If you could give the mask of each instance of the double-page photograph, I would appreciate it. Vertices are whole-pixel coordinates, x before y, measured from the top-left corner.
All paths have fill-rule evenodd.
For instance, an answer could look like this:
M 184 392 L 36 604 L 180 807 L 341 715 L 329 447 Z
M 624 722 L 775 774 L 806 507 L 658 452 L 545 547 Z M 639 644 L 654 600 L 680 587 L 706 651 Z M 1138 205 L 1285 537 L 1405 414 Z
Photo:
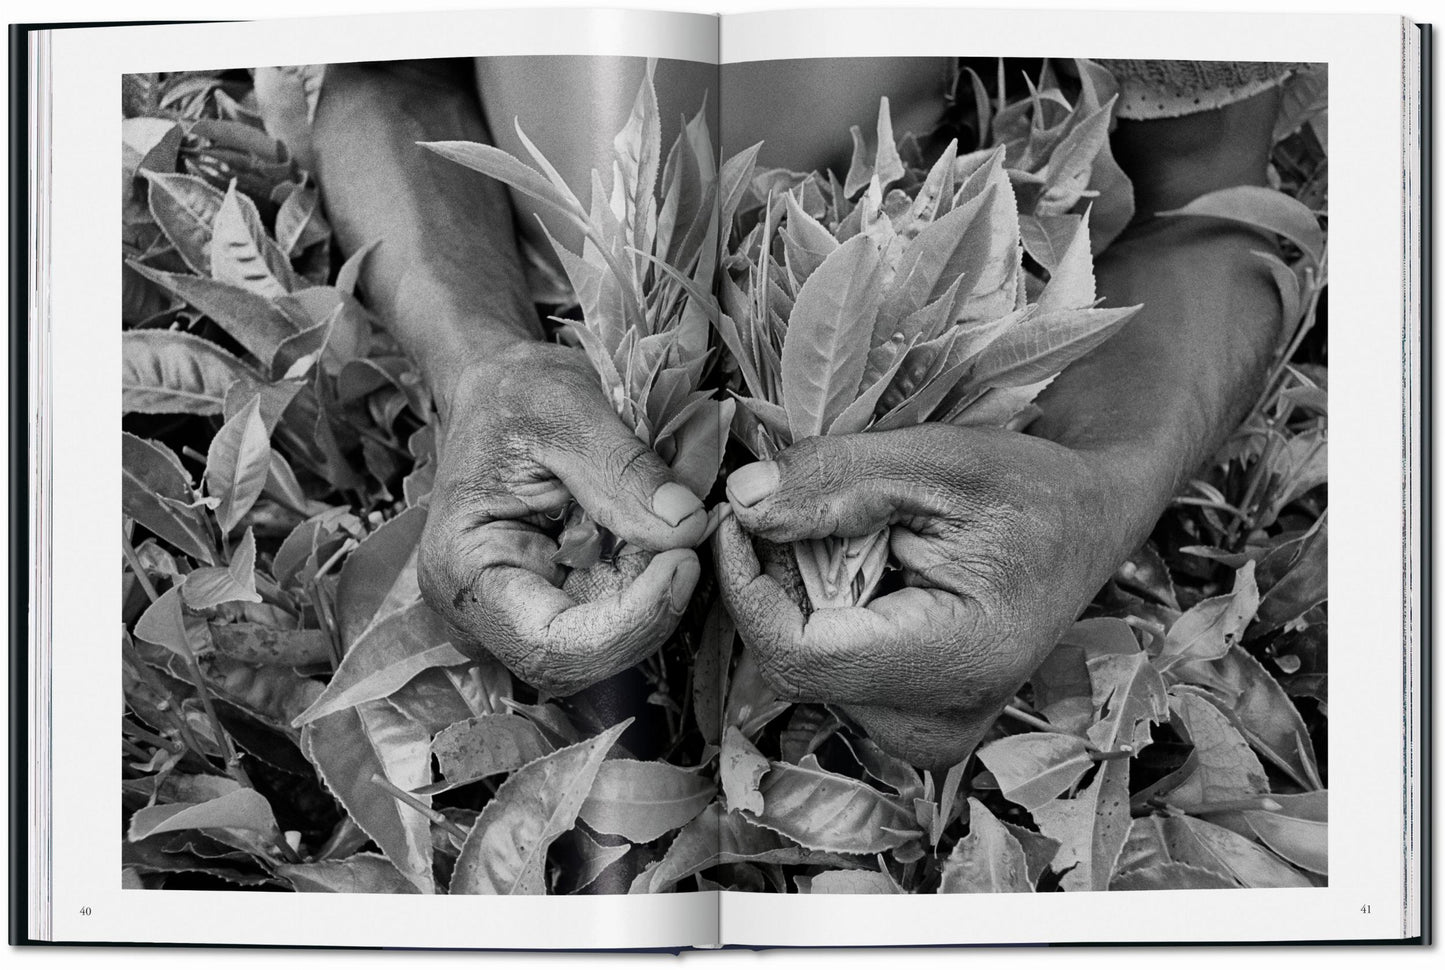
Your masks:
M 489 42 L 380 43 L 382 17 L 346 57 L 337 43 L 249 46 L 123 62 L 94 153 L 120 162 L 119 223 L 89 220 L 114 257 L 108 316 L 63 339 L 105 345 L 120 426 L 119 489 L 100 492 L 121 527 L 121 555 L 96 539 L 91 570 L 112 589 L 88 617 L 54 599 L 55 656 L 32 705 L 62 681 L 66 623 L 120 632 L 119 653 L 92 643 L 93 661 L 122 693 L 118 738 L 99 698 L 86 731 L 106 754 L 87 865 L 131 907 L 199 913 L 340 895 L 355 921 L 374 897 L 443 897 L 429 913 L 533 913 L 511 928 L 422 945 L 553 946 L 1000 942 L 1022 939 L 1002 924 L 908 935 L 924 913 L 1060 913 L 1100 892 L 1245 910 L 1258 890 L 1311 915 L 1278 939 L 1419 937 L 1414 852 L 1398 848 L 1418 795 L 1380 834 L 1394 857 L 1338 837 L 1365 798 L 1400 812 L 1399 787 L 1360 785 L 1360 771 L 1417 773 L 1412 474 L 1336 445 L 1337 553 L 1328 557 L 1331 396 L 1347 437 L 1415 455 L 1400 400 L 1366 428 L 1360 382 L 1330 391 L 1331 346 L 1348 376 L 1381 351 L 1406 355 L 1373 378 L 1409 406 L 1419 338 L 1410 296 L 1342 282 L 1330 339 L 1331 279 L 1373 235 L 1344 235 L 1364 196 L 1329 173 L 1358 163 L 1360 88 L 1326 46 L 1207 43 L 1185 59 L 1179 32 L 1153 46 L 1075 30 L 1076 44 L 882 44 L 862 11 L 835 24 L 838 40 L 784 53 L 802 13 L 724 18 L 717 53 Z M 528 921 L 654 905 L 684 906 L 678 931 L 518 940 Z M 48 840 L 29 870 L 49 910 L 95 906 L 64 887 Z M 906 916 L 893 929 L 846 925 L 849 902 L 794 899 L 861 894 Z M 1066 918 L 1054 942 L 1153 939 L 1121 922 L 1083 939 Z M 1262 940 L 1246 919 L 1164 939 Z M 1378 631 L 1381 695 L 1358 672 L 1366 629 Z M 65 784 L 67 761 L 47 756 L 32 767 L 31 789 Z M 684 15 L 589 13 L 663 32 Z M 1380 730 L 1376 757 L 1339 742 L 1367 720 Z M 1399 924 L 1318 929 L 1376 906 Z M 524 911 L 470 896 L 570 897 Z M 281 930 L 247 942 L 360 943 Z M 1368 899 L 1352 886 L 1392 884 L 1402 900 Z M 1333 591 L 1348 640 L 1328 636 Z M 1344 667 L 1331 727 L 1330 661 Z M 519 36 L 538 14 L 495 19 Z M 124 29 L 217 32 L 227 24 Z M 59 752 L 64 728 L 35 729 Z
M 1327 70 L 1289 63 L 903 58 L 792 60 L 733 65 L 561 56 L 129 74 L 124 81 L 124 554 L 123 876 L 135 888 L 516 894 L 692 891 L 938 893 L 1305 887 L 1327 883 Z

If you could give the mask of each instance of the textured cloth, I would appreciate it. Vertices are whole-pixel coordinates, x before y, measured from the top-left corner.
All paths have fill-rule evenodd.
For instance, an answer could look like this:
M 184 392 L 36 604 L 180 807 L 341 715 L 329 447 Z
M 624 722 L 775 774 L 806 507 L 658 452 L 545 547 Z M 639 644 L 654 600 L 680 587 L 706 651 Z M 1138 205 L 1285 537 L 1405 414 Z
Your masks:
M 1213 109 L 1244 100 L 1285 82 L 1296 72 L 1309 65 L 1296 62 L 1258 62 L 1098 59 L 1098 63 L 1112 74 L 1121 86 L 1115 115 L 1128 119 L 1142 119 L 1176 117 Z

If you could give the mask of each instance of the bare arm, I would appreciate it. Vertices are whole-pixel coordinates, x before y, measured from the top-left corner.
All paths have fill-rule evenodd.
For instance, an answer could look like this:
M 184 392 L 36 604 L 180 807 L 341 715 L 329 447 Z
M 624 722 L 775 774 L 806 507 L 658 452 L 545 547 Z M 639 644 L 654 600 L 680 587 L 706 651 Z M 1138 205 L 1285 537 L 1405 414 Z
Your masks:
M 428 603 L 471 641 L 484 646 L 526 681 L 554 693 L 569 694 L 629 667 L 657 648 L 674 628 L 700 573 L 694 551 L 706 523 L 701 504 L 616 416 L 582 353 L 542 341 L 519 259 L 511 201 L 499 184 L 421 149 L 418 140 L 488 140 L 469 63 L 424 62 L 378 66 L 344 65 L 329 68 L 314 128 L 319 174 L 327 210 L 346 252 L 376 241 L 361 275 L 365 296 L 421 369 L 439 404 L 445 443 L 418 556 L 418 580 Z M 653 555 L 636 578 L 592 602 L 579 603 L 561 589 L 566 573 L 555 561 L 555 528 L 574 500 L 613 533 Z
M 328 66 L 314 128 L 320 183 L 342 249 L 350 253 L 372 242 L 380 243 L 363 264 L 362 286 L 384 322 L 419 365 L 445 412 L 464 367 L 520 342 L 539 339 L 541 332 L 525 286 L 508 193 L 497 183 L 419 148 L 418 141 L 458 139 L 489 141 L 472 83 L 469 62 L 428 61 Z
M 1096 270 L 1099 292 L 1108 306 L 1142 305 L 1141 311 L 1109 342 L 1065 372 L 1039 399 L 1044 415 L 1030 432 L 1089 455 L 1117 500 L 1109 511 L 1118 518 L 1119 557 L 1139 545 L 1182 482 L 1218 448 L 1257 396 L 1279 328 L 1279 299 L 1263 263 L 1254 253 L 1274 250 L 1273 240 L 1240 227 L 1199 219 L 1153 219 L 1154 213 L 1180 207 L 1202 194 L 1232 185 L 1263 185 L 1278 97 L 1271 92 L 1225 108 L 1174 119 L 1120 123 L 1113 142 L 1116 155 L 1134 182 L 1140 217 L 1100 258 Z

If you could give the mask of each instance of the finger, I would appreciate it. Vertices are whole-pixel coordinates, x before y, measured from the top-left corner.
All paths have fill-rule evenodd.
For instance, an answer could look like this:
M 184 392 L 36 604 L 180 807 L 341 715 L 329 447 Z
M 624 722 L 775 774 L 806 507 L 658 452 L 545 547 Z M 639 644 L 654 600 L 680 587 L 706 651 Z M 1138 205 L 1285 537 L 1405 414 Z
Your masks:
M 782 452 L 774 460 L 746 465 L 729 476 L 726 494 L 747 531 L 780 542 L 828 536 L 864 536 L 908 515 L 937 516 L 950 512 L 950 492 L 964 482 L 964 469 L 956 452 L 962 438 L 957 429 L 920 427 L 889 432 L 807 438 Z
M 690 550 L 675 550 L 658 554 L 632 583 L 613 595 L 582 605 L 532 570 L 497 565 L 478 573 L 473 588 L 476 596 L 462 599 L 458 626 L 478 632 L 482 642 L 524 681 L 555 694 L 567 696 L 632 666 L 660 647 L 676 626 L 696 584 L 700 572 L 696 555 Z
M 748 537 L 733 516 L 720 525 L 715 541 L 717 570 L 721 592 L 745 643 L 755 651 L 760 670 L 773 688 L 789 699 L 870 704 L 906 704 L 933 711 L 969 702 L 971 691 L 956 687 L 971 665 L 968 642 L 977 625 L 967 602 L 942 590 L 906 589 L 879 599 L 866 608 L 823 609 L 804 616 L 782 587 L 762 570 Z
M 844 705 L 843 710 L 884 750 L 920 768 L 943 771 L 958 764 L 970 755 L 1000 712 L 1000 708 L 991 708 L 984 714 L 956 712 L 922 713 L 885 706 L 861 705 Z
M 594 399 L 558 418 L 565 423 L 559 432 L 538 444 L 538 459 L 555 474 L 593 519 L 625 541 L 650 551 L 692 547 L 701 541 L 708 524 L 702 501 L 685 486 L 675 481 L 669 469 L 658 456 L 631 432 L 606 406 L 600 391 L 585 396 Z

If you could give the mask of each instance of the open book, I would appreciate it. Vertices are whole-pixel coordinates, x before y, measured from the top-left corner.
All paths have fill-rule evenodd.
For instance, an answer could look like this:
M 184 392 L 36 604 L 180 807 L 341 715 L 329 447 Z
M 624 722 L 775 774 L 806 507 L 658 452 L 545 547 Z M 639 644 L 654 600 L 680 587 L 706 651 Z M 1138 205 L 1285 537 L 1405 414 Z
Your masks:
M 11 692 L 22 757 L 11 784 L 30 812 L 14 849 L 12 940 L 505 948 L 1428 939 L 1428 718 L 1421 520 L 1427 300 L 1421 268 L 1426 32 L 1396 18 L 836 10 L 722 16 L 606 11 L 461 13 L 292 22 L 16 30 L 29 72 L 29 114 L 11 125 L 29 152 L 29 475 L 31 577 L 13 605 L 30 623 Z

